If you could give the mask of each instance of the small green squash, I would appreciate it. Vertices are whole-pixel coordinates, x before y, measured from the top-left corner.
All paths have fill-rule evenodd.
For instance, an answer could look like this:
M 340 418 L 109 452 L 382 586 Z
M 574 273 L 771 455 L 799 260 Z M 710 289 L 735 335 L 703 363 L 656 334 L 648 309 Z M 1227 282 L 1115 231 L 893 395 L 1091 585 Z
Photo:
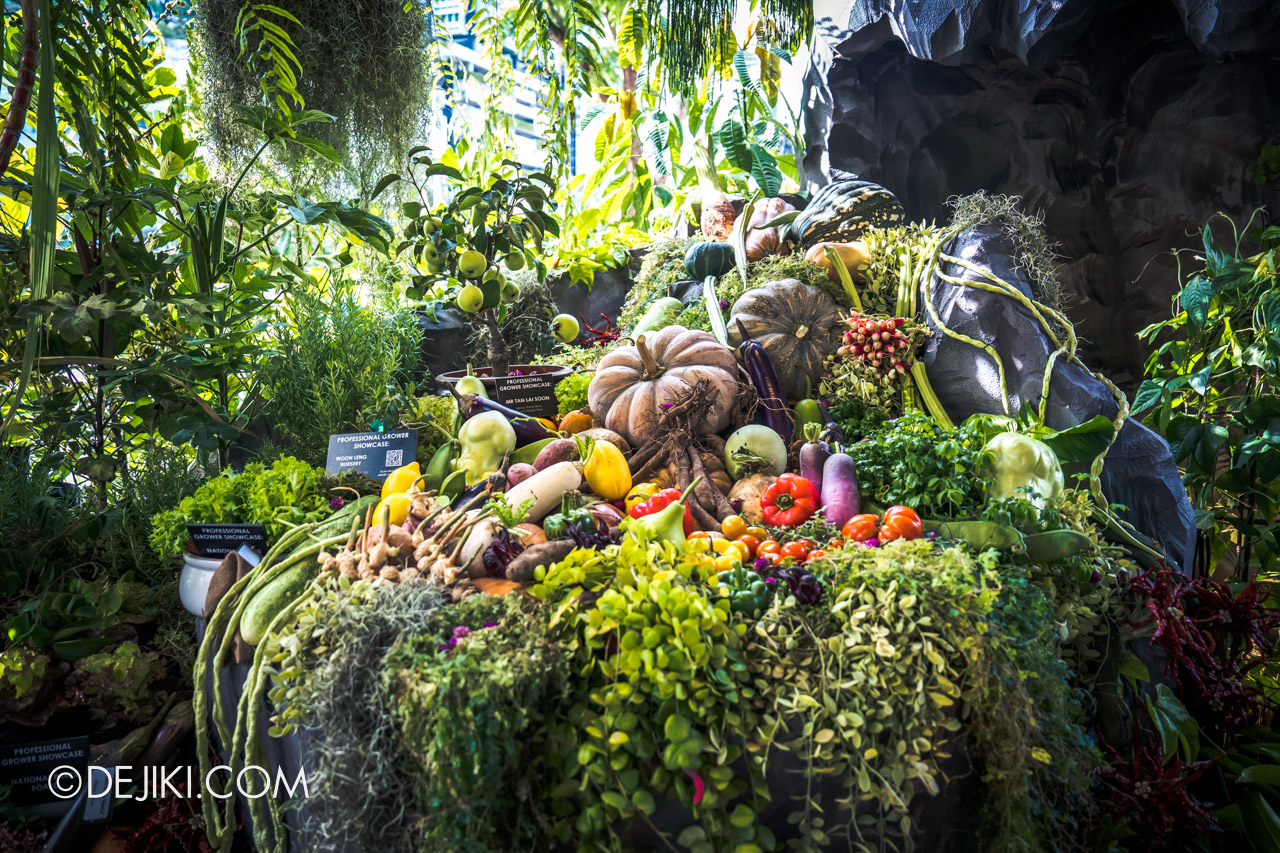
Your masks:
M 733 247 L 726 243 L 712 242 L 702 242 L 691 245 L 685 255 L 685 267 L 691 278 L 701 280 L 709 276 L 719 277 L 734 269 L 735 261 Z

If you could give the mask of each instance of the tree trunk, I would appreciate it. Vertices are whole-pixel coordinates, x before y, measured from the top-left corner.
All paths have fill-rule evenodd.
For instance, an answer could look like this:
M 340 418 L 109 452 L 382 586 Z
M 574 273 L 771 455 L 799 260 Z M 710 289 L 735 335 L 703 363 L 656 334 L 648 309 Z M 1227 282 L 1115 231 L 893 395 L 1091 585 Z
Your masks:
M 489 346 L 489 353 L 491 373 L 493 377 L 506 377 L 509 373 L 509 364 L 510 354 L 495 313 L 493 308 L 483 312 L 484 319 L 489 328 L 490 333 Z

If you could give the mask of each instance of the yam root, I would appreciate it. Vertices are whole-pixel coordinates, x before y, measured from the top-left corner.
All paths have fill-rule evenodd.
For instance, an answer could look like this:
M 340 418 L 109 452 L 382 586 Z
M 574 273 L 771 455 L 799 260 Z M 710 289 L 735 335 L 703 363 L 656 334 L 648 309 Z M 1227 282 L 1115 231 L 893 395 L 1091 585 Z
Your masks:
M 507 580 L 525 583 L 533 580 L 536 569 L 541 566 L 552 564 L 564 559 L 577 546 L 571 539 L 549 541 L 528 547 L 508 564 L 505 573 Z

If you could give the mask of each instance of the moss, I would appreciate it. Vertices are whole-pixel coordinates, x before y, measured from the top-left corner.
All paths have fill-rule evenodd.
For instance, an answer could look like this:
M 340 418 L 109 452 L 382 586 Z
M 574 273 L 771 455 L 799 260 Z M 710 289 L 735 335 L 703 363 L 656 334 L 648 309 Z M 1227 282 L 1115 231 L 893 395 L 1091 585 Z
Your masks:
M 979 193 L 954 198 L 948 201 L 953 210 L 952 225 L 965 229 L 988 224 L 997 224 L 1005 228 L 1013 240 L 1016 256 L 1016 267 L 1027 276 L 1036 300 L 1056 309 L 1061 305 L 1062 288 L 1056 274 L 1054 262 L 1055 254 L 1044 231 L 1042 217 L 1028 215 L 1018 208 L 1022 197 Z
M 676 283 L 689 278 L 684 262 L 684 255 L 690 245 L 701 240 L 692 238 L 662 240 L 653 244 L 645 256 L 619 317 L 619 326 L 625 334 L 629 332 L 654 300 L 670 294 L 670 288 Z

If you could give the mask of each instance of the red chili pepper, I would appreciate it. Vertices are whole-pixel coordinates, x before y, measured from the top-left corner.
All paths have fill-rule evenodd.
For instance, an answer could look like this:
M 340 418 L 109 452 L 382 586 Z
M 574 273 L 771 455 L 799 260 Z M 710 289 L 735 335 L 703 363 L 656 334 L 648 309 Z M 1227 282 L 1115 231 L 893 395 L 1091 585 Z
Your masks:
M 817 493 L 812 482 L 805 478 L 794 474 L 784 473 L 772 484 L 766 490 L 761 498 L 762 511 L 766 525 L 777 527 L 797 527 L 812 517 L 817 508 Z
M 630 517 L 638 519 L 664 509 L 670 504 L 681 499 L 683 493 L 680 489 L 668 488 L 656 493 L 648 499 L 632 506 L 628 513 Z M 694 531 L 695 525 L 690 508 L 686 505 L 684 512 L 683 527 L 686 538 Z

